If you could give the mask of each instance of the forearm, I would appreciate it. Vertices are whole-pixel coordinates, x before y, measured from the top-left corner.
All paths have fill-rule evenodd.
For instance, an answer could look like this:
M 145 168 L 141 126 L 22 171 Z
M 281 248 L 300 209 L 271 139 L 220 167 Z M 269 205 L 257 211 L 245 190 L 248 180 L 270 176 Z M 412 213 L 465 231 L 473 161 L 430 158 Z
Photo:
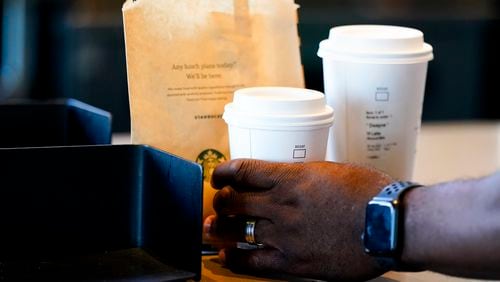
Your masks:
M 500 173 L 491 176 L 475 180 L 453 182 L 427 187 L 414 189 L 405 196 L 405 236 L 402 261 L 413 266 L 419 266 L 425 269 L 453 275 L 481 278 L 500 278 Z

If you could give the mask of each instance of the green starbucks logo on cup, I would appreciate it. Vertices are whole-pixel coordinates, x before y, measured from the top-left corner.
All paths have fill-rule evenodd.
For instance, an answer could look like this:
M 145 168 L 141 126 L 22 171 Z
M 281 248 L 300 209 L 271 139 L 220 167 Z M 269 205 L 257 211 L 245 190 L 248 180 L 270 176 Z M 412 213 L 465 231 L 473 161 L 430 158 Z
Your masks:
M 203 175 L 204 181 L 210 181 L 213 172 L 216 166 L 221 163 L 227 160 L 225 156 L 220 152 L 214 149 L 207 149 L 200 153 L 197 158 L 196 162 L 202 166 L 203 168 Z

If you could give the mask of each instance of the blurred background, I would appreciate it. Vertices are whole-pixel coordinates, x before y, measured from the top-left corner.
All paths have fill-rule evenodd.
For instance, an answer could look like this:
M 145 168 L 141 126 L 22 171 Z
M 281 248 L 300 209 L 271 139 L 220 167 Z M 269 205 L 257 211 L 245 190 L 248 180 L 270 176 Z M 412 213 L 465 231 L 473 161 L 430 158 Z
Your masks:
M 418 28 L 424 32 L 426 41 L 435 47 L 435 60 L 430 63 L 423 117 L 424 121 L 431 121 L 500 119 L 500 96 L 497 85 L 500 75 L 500 1 L 492 0 L 295 0 L 301 5 L 299 31 L 302 41 L 302 58 L 308 88 L 323 90 L 322 64 L 316 54 L 319 42 L 327 37 L 330 27 L 337 25 L 367 23 L 400 25 Z M 122 0 L 0 0 L 0 13 L 2 17 L 0 24 L 0 100 L 15 98 L 49 99 L 56 98 L 75 98 L 111 112 L 113 116 L 113 127 L 115 132 L 125 132 L 130 130 L 125 54 L 121 12 Z

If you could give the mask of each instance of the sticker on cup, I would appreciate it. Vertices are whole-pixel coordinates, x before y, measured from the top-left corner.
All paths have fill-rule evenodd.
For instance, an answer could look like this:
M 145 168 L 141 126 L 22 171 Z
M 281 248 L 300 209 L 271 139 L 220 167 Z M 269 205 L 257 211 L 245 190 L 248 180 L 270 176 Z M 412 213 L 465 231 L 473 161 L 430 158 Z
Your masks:
M 270 161 L 289 162 L 304 162 L 325 160 L 329 129 L 333 123 L 333 109 L 327 105 L 323 93 L 309 89 L 282 87 L 255 87 L 236 90 L 232 103 L 226 105 L 223 118 L 228 125 L 231 158 L 250 158 Z

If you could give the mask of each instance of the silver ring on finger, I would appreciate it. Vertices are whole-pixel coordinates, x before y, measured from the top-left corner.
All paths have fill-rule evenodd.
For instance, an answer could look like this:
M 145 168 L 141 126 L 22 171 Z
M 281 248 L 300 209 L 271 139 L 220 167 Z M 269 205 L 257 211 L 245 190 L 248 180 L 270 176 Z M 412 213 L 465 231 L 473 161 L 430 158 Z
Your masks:
M 247 220 L 245 226 L 245 233 L 244 231 L 245 236 L 245 240 L 248 244 L 253 245 L 260 246 L 264 246 L 261 244 L 256 242 L 255 237 L 255 232 L 256 220 Z

